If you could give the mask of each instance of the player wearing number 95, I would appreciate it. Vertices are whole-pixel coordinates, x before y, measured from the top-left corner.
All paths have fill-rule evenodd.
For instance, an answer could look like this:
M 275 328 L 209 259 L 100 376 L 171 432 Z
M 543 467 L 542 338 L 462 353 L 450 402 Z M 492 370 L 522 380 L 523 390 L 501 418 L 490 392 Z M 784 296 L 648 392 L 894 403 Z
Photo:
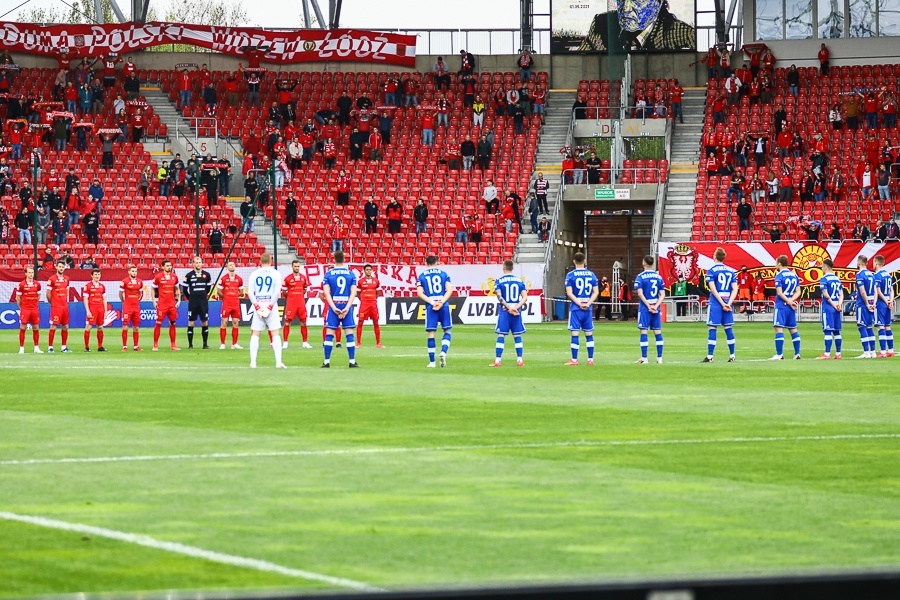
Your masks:
M 738 285 L 735 270 L 725 265 L 726 251 L 721 248 L 717 248 L 714 254 L 715 264 L 707 271 L 705 280 L 710 292 L 707 320 L 708 332 L 708 354 L 701 362 L 709 363 L 713 362 L 717 336 L 717 328 L 721 326 L 725 330 L 729 351 L 729 362 L 735 362 L 735 338 L 732 330 L 734 319 L 732 304 L 737 295 Z
M 571 302 L 568 327 L 571 333 L 571 360 L 564 364 L 568 366 L 578 366 L 579 338 L 580 331 L 584 331 L 588 357 L 587 362 L 588 366 L 594 365 L 593 310 L 592 306 L 599 293 L 599 283 L 596 275 L 585 267 L 585 255 L 578 251 L 573 258 L 575 269 L 568 273 L 565 280 L 565 287 L 567 295 Z
M 427 342 L 429 361 L 427 368 L 435 368 L 435 361 L 436 345 L 435 336 L 436 330 L 439 325 L 443 330 L 440 358 L 440 366 L 445 368 L 447 355 L 451 342 L 452 318 L 450 307 L 447 303 L 454 290 L 447 273 L 437 267 L 438 258 L 432 255 L 426 258 L 426 268 L 418 277 L 417 289 L 419 298 L 428 305 L 425 313 L 426 317 L 426 324 L 425 328 L 428 336 Z
M 524 366 L 522 334 L 526 331 L 523 323 L 521 310 L 528 301 L 527 288 L 523 280 L 519 277 L 512 274 L 514 264 L 512 260 L 506 260 L 503 264 L 503 275 L 494 282 L 494 289 L 499 303 L 498 320 L 495 331 L 498 336 L 495 347 L 496 353 L 494 362 L 489 365 L 495 367 L 500 367 L 505 344 L 505 336 L 512 331 L 517 358 L 517 366 Z
M 825 360 L 831 359 L 831 349 L 833 343 L 835 348 L 834 359 L 841 360 L 842 338 L 841 334 L 842 324 L 843 284 L 833 271 L 833 263 L 831 259 L 824 259 L 822 269 L 824 274 L 820 281 L 822 297 L 821 312 L 822 325 L 824 336 L 825 352 L 816 359 Z
M 791 334 L 794 351 L 794 360 L 800 360 L 801 339 L 797 329 L 796 311 L 799 305 L 799 300 L 801 292 L 798 278 L 794 272 L 788 268 L 788 257 L 782 254 L 776 260 L 776 266 L 779 270 L 774 281 L 776 293 L 775 308 L 773 319 L 773 325 L 775 332 L 775 355 L 769 360 L 783 360 L 784 333 L 782 329 L 787 328 Z
M 640 339 L 641 357 L 635 364 L 646 364 L 649 344 L 648 331 L 652 330 L 655 336 L 657 355 L 657 363 L 662 364 L 664 345 L 661 329 L 661 317 L 659 309 L 665 297 L 664 280 L 653 268 L 655 259 L 651 256 L 645 256 L 642 262 L 644 270 L 636 277 L 634 286 L 639 302 L 637 325 L 640 332 Z
M 344 251 L 335 251 L 334 256 L 334 266 L 325 275 L 323 281 L 323 293 L 325 304 L 329 309 L 326 319 L 326 338 L 324 344 L 324 362 L 321 368 L 329 368 L 334 342 L 335 330 L 339 328 L 343 329 L 349 358 L 349 368 L 358 368 L 355 358 L 355 339 L 354 335 L 355 323 L 353 312 L 353 303 L 358 294 L 357 277 L 354 273 L 344 266 Z
M 276 368 L 285 368 L 282 359 L 282 346 L 280 336 L 281 323 L 278 311 L 277 302 L 282 290 L 282 276 L 272 265 L 271 255 L 264 253 L 260 257 L 260 267 L 252 273 L 249 280 L 248 295 L 254 311 L 251 321 L 250 360 L 250 368 L 255 368 L 260 344 L 260 333 L 266 327 L 272 336 L 272 347 L 274 351 Z

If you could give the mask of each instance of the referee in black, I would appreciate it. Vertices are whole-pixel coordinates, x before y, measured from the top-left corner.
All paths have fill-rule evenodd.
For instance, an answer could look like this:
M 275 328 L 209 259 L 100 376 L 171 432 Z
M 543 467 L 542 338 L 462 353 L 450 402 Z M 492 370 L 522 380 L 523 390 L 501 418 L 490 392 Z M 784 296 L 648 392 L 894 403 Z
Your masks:
M 208 315 L 209 311 L 208 300 L 212 284 L 212 279 L 210 273 L 202 269 L 202 258 L 196 255 L 193 259 L 193 270 L 187 273 L 184 278 L 182 295 L 188 297 L 188 325 L 187 329 L 188 349 L 193 349 L 194 327 L 196 320 L 200 320 L 202 325 L 203 349 L 209 350 L 208 339 Z

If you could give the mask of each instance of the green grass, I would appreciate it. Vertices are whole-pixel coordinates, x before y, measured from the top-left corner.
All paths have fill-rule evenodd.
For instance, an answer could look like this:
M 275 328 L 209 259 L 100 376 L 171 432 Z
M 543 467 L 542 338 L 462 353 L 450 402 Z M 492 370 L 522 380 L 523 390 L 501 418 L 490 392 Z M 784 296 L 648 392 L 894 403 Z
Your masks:
M 767 362 L 773 346 L 770 326 L 738 324 L 738 363 L 726 364 L 724 343 L 714 364 L 704 365 L 705 326 L 690 323 L 666 326 L 666 364 L 634 365 L 638 337 L 633 323 L 597 325 L 597 366 L 568 368 L 568 335 L 561 324 L 531 326 L 526 337 L 526 368 L 516 368 L 511 343 L 502 369 L 488 369 L 495 338 L 489 327 L 456 327 L 448 369 L 425 370 L 425 334 L 417 327 L 383 327 L 385 350 L 375 350 L 368 330 L 358 370 L 346 370 L 346 352 L 336 349 L 333 369 L 320 370 L 321 350 L 301 350 L 295 332 L 285 371 L 273 370 L 271 351 L 261 351 L 259 370 L 248 370 L 246 350 L 17 356 L 14 331 L 0 337 L 0 511 L 97 526 L 387 588 L 858 569 L 900 566 L 900 422 L 894 360 Z M 0 596 L 17 597 L 71 592 L 156 591 L 175 589 L 338 589 L 319 582 L 226 565 L 100 537 L 0 520 Z M 176 455 L 181 458 L 138 461 L 10 464 L 10 460 Z M 805 359 L 821 353 L 821 335 L 815 324 L 801 324 Z M 845 330 L 847 357 L 861 352 L 853 327 Z M 118 331 L 111 331 L 107 347 L 117 348 Z

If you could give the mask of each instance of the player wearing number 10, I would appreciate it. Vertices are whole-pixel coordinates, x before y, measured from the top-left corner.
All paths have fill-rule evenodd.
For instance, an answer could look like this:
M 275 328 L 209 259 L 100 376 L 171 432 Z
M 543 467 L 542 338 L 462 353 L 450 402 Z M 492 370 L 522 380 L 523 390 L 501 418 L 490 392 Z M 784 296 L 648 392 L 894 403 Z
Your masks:
M 717 337 L 717 328 L 721 326 L 725 330 L 729 351 L 729 362 L 735 362 L 735 340 L 732 328 L 734 321 L 732 305 L 737 294 L 738 286 L 735 270 L 725 265 L 726 251 L 721 248 L 717 248 L 714 255 L 715 263 L 706 273 L 706 284 L 710 291 L 707 320 L 708 332 L 708 355 L 700 362 L 713 363 Z
M 274 351 L 276 368 L 286 368 L 282 361 L 282 347 L 280 337 L 281 322 L 278 311 L 277 302 L 282 290 L 282 275 L 271 264 L 271 256 L 267 253 L 263 253 L 260 257 L 260 267 L 251 274 L 249 281 L 248 297 L 254 309 L 251 324 L 250 357 L 250 368 L 255 368 L 260 344 L 260 334 L 264 327 L 272 334 L 272 347 Z
M 592 305 L 599 293 L 598 279 L 594 273 L 585 268 L 585 255 L 578 251 L 573 258 L 575 268 L 566 275 L 565 286 L 567 296 L 570 300 L 569 321 L 568 328 L 571 333 L 571 360 L 565 364 L 569 366 L 578 366 L 579 332 L 584 331 L 588 357 L 587 365 L 594 365 L 593 311 Z
M 524 366 L 522 334 L 526 331 L 523 323 L 521 310 L 528 301 L 527 288 L 523 280 L 512 273 L 515 264 L 510 260 L 506 260 L 503 264 L 503 275 L 494 282 L 494 288 L 499 304 L 498 320 L 495 332 L 498 336 L 496 343 L 496 354 L 494 362 L 489 366 L 497 367 L 501 366 L 502 355 L 505 347 L 505 336 L 512 331 L 517 358 L 517 366 Z
M 326 331 L 326 338 L 324 344 L 324 362 L 321 368 L 329 368 L 331 355 L 333 350 L 335 330 L 339 328 L 343 329 L 349 358 L 349 368 L 358 368 L 355 358 L 355 339 L 354 334 L 355 322 L 353 312 L 353 303 L 358 294 L 357 275 L 344 266 L 344 254 L 341 250 L 334 252 L 334 267 L 325 274 L 323 281 L 323 293 L 325 304 L 329 308 L 325 323 Z
M 788 267 L 788 257 L 782 254 L 776 260 L 776 266 L 779 270 L 774 281 L 776 293 L 775 307 L 773 319 L 773 325 L 775 332 L 775 355 L 769 360 L 783 360 L 784 335 L 783 329 L 787 328 L 791 334 L 794 351 L 794 360 L 800 360 L 801 339 L 797 327 L 796 311 L 799 305 L 798 301 L 801 294 L 798 276 Z
M 664 344 L 661 329 L 661 317 L 659 309 L 665 297 L 664 280 L 653 268 L 655 259 L 651 256 L 645 256 L 642 262 L 644 270 L 635 278 L 634 289 L 640 302 L 637 322 L 640 334 L 641 357 L 636 364 L 647 364 L 647 359 L 649 342 L 648 337 L 648 330 L 652 330 L 655 336 L 657 355 L 657 363 L 662 364 Z
M 429 306 L 426 310 L 426 326 L 429 361 L 427 368 L 434 368 L 436 348 L 435 333 L 439 324 L 443 330 L 440 358 L 440 367 L 446 367 L 446 358 L 451 342 L 452 318 L 450 307 L 447 303 L 453 292 L 453 288 L 448 274 L 436 266 L 438 261 L 437 257 L 432 255 L 426 258 L 427 269 L 418 276 L 417 290 L 419 298 Z

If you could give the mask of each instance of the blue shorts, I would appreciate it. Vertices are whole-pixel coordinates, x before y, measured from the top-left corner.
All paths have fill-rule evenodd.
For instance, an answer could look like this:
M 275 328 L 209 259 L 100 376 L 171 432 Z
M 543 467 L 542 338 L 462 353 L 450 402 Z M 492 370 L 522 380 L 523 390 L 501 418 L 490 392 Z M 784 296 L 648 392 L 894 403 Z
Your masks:
M 571 331 L 577 331 L 582 330 L 586 332 L 592 332 L 594 327 L 593 322 L 593 312 L 591 308 L 584 310 L 574 304 L 570 304 L 569 319 L 568 329 Z
M 342 319 L 337 316 L 338 315 L 329 309 L 326 310 L 326 314 L 325 325 L 326 329 L 351 329 L 356 327 L 354 314 L 354 310 L 352 307 Z M 343 306 L 336 304 L 339 308 L 343 308 Z
M 734 315 L 733 311 L 727 312 L 723 310 L 721 304 L 713 298 L 711 297 L 708 305 L 707 324 L 709 326 L 720 326 L 729 327 L 733 325 L 734 321 Z
M 824 332 L 840 332 L 842 328 L 842 316 L 840 312 L 826 307 L 822 309 L 821 318 L 822 328 Z
M 792 329 L 796 329 L 797 326 L 796 313 L 795 309 L 786 306 L 776 307 L 774 312 L 773 323 L 773 327 L 778 327 Z
M 425 310 L 426 322 L 425 331 L 436 331 L 439 325 L 443 330 L 452 329 L 452 316 L 449 304 L 445 304 L 438 310 L 434 310 L 430 305 L 426 305 Z
M 524 326 L 521 313 L 517 315 L 512 315 L 506 310 L 501 310 L 499 314 L 495 333 L 504 335 L 511 332 L 514 335 L 522 335 L 526 330 Z
M 885 303 L 880 302 L 876 304 L 875 320 L 875 324 L 879 326 L 891 326 L 892 322 L 892 313 L 890 307 Z
M 637 326 L 639 330 L 652 330 L 654 331 L 661 330 L 661 316 L 659 312 L 655 313 L 650 313 L 642 303 L 638 311 Z
M 875 313 L 864 307 L 857 305 L 856 314 L 856 321 L 858 326 L 870 328 L 874 326 L 875 320 Z

